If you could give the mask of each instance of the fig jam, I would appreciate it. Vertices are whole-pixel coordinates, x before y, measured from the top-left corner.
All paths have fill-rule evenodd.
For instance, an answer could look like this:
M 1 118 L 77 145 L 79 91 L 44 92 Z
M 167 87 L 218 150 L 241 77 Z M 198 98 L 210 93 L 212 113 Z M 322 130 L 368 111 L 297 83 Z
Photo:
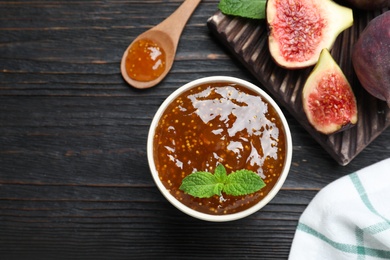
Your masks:
M 230 214 L 245 210 L 257 203 L 273 188 L 283 170 L 286 154 L 286 135 L 281 121 L 276 111 L 266 100 L 256 93 L 240 85 L 227 83 L 208 83 L 186 91 L 173 100 L 162 115 L 156 128 L 153 145 L 154 149 L 154 161 L 161 181 L 174 197 L 190 208 L 204 213 L 216 215 Z M 206 171 L 213 172 L 219 163 L 224 165 L 228 174 L 233 171 L 244 169 L 251 170 L 259 174 L 266 184 L 264 188 L 257 192 L 243 196 L 230 196 L 223 193 L 219 196 L 214 196 L 210 198 L 196 198 L 184 193 L 179 188 L 184 177 L 195 171 Z
M 126 57 L 126 71 L 129 77 L 135 80 L 143 82 L 148 82 L 153 80 L 157 78 L 164 72 L 165 68 L 166 57 L 165 50 L 152 40 L 145 39 L 141 39 L 134 42 L 130 48 Z

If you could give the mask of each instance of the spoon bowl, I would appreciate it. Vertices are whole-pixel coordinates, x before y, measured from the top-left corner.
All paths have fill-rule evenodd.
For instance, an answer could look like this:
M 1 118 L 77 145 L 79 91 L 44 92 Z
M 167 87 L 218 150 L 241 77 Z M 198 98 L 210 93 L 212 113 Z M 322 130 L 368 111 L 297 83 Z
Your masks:
M 193 12 L 201 1 L 202 0 L 186 0 L 179 8 L 161 23 L 138 36 L 128 47 L 124 53 L 121 62 L 121 66 L 120 68 L 122 76 L 127 83 L 136 88 L 143 89 L 153 87 L 162 81 L 166 76 L 172 67 L 174 60 L 180 36 L 188 20 Z M 134 79 L 129 76 L 126 70 L 126 60 L 128 56 L 129 50 L 136 42 L 145 39 L 152 41 L 165 51 L 165 69 L 157 78 L 150 81 L 139 81 Z
M 152 29 L 140 35 L 132 42 L 126 50 L 122 58 L 121 65 L 121 73 L 126 82 L 132 86 L 141 89 L 153 87 L 162 81 L 168 73 L 172 67 L 176 51 L 176 47 L 170 36 L 166 32 Z M 127 55 L 129 50 L 135 42 L 144 39 L 151 39 L 162 48 L 165 52 L 166 58 L 165 65 L 165 69 L 163 73 L 157 78 L 153 80 L 149 81 L 138 81 L 131 78 L 128 74 L 126 70 L 126 61 Z

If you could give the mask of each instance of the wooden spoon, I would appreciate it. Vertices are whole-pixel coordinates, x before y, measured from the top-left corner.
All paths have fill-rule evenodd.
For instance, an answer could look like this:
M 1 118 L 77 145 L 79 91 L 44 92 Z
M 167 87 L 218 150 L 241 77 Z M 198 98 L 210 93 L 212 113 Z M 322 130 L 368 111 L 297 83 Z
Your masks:
M 167 18 L 159 24 L 138 36 L 129 46 L 124 53 L 121 62 L 121 73 L 126 82 L 133 86 L 133 87 L 141 89 L 153 87 L 163 80 L 170 70 L 174 60 L 180 36 L 188 20 L 200 2 L 202 0 L 186 0 L 178 9 Z M 128 54 L 128 51 L 135 42 L 142 39 L 148 39 L 158 44 L 165 52 L 166 57 L 165 70 L 159 77 L 153 80 L 145 82 L 132 79 L 127 73 L 126 68 L 126 58 Z

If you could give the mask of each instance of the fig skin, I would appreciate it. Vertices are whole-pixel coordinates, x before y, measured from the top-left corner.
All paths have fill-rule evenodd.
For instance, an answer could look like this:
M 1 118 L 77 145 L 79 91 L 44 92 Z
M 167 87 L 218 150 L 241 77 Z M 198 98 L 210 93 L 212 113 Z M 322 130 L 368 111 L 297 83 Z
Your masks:
M 340 3 L 350 7 L 353 8 L 370 11 L 371 10 L 378 10 L 386 7 L 390 7 L 390 0 L 343 0 L 345 1 L 340 2 Z
M 266 18 L 268 26 L 268 45 L 271 56 L 276 63 L 283 68 L 292 69 L 296 69 L 308 67 L 314 65 L 318 60 L 321 50 L 325 48 L 331 49 L 338 35 L 353 24 L 353 14 L 352 9 L 339 5 L 330 0 L 268 0 L 266 6 Z
M 390 107 L 390 11 L 387 11 L 370 21 L 359 37 L 358 41 L 354 44 L 352 52 L 352 63 L 356 74 L 361 84 L 365 89 L 365 90 L 378 99 L 386 101 L 388 106 Z
M 323 49 L 318 62 L 309 76 L 306 81 L 302 93 L 302 102 L 304 111 L 310 124 L 318 131 L 324 134 L 328 135 L 348 129 L 356 124 L 358 119 L 358 113 L 355 95 L 349 83 L 344 74 L 327 49 Z

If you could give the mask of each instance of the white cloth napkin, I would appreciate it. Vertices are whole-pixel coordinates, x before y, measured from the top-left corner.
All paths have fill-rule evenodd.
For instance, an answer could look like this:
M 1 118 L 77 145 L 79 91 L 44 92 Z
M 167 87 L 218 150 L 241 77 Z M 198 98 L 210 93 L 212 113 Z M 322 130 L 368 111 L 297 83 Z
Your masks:
M 324 187 L 313 199 L 300 217 L 290 252 L 289 260 L 335 260 L 352 259 L 357 260 L 390 259 L 390 158 L 389 158 L 341 178 Z

